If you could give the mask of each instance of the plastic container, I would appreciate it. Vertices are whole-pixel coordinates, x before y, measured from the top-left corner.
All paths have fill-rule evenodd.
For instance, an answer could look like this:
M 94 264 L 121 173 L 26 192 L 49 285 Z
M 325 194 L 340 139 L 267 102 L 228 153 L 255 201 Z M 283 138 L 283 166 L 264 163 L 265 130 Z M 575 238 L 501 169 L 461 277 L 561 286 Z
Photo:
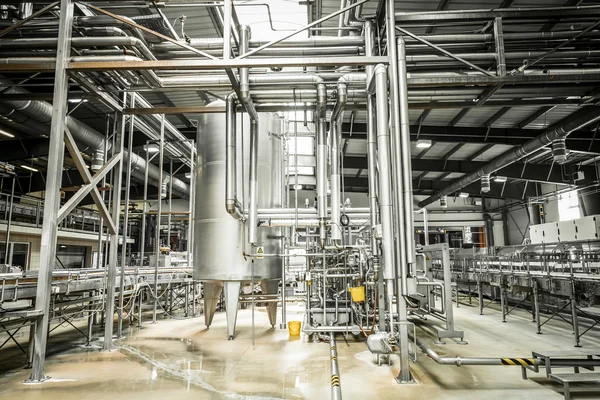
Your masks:
M 300 336 L 301 328 L 301 322 L 299 321 L 289 321 L 288 323 L 288 327 L 289 335 L 292 336 Z
M 347 290 L 349 290 L 351 294 L 352 301 L 357 302 L 364 302 L 365 298 L 365 287 L 363 286 L 359 286 L 357 287 L 351 287 Z

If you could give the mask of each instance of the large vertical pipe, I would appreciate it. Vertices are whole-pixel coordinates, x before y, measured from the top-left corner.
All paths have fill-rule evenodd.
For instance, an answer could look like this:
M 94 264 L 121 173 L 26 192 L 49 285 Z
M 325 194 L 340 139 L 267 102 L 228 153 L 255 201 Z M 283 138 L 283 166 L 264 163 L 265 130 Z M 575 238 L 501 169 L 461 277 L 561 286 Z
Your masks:
M 407 264 L 414 264 L 415 258 L 414 222 L 413 205 L 412 172 L 411 153 L 410 130 L 410 125 L 408 107 L 407 73 L 406 60 L 406 48 L 404 39 L 401 36 L 397 38 L 398 48 L 398 73 L 399 101 L 398 107 L 400 112 L 401 132 L 400 140 L 401 150 L 401 169 L 403 185 L 403 198 L 405 219 L 406 259 Z M 406 294 L 407 280 L 407 274 L 411 271 L 408 265 L 402 277 L 403 293 Z
M 375 101 L 372 93 L 367 93 L 367 137 L 368 145 L 367 149 L 368 163 L 369 206 L 371 223 L 371 227 L 375 227 L 379 223 L 378 204 L 378 184 L 377 161 L 377 131 Z M 377 287 L 377 293 L 375 301 L 377 302 L 379 325 L 381 331 L 385 330 L 385 288 L 382 274 L 380 274 L 380 264 L 379 259 L 380 253 L 378 244 L 374 232 L 372 232 L 371 239 L 371 253 L 373 257 L 374 277 Z M 365 52 L 367 56 L 374 56 L 374 32 L 372 22 L 366 21 L 364 25 L 365 45 Z M 375 79 L 373 66 L 366 66 L 366 72 L 367 76 L 366 83 L 368 91 L 371 80 Z
M 129 234 L 128 230 L 129 216 L 129 207 L 132 163 L 132 157 L 127 157 L 127 161 L 124 206 L 123 227 L 123 232 L 122 236 L 123 240 L 121 256 L 121 264 L 119 290 L 119 306 L 117 330 L 117 338 L 122 337 L 122 332 L 124 305 L 124 294 L 125 272 L 127 253 L 127 239 Z M 129 154 L 132 154 L 133 148 L 134 124 L 135 120 L 135 115 L 130 115 L 129 124 L 128 150 Z M 135 107 L 136 94 L 132 93 L 130 101 L 131 108 Z
M 236 97 L 235 93 L 230 93 L 226 99 L 226 186 L 226 208 L 227 212 L 237 219 L 242 218 L 243 214 L 242 207 L 237 197 L 237 157 L 236 134 Z
M 53 96 L 53 102 L 46 184 L 46 200 L 44 210 L 41 238 L 39 278 L 36 293 L 35 308 L 43 313 L 37 318 L 34 343 L 33 366 L 29 381 L 40 381 L 45 380 L 44 367 L 48 329 L 50 302 L 50 291 L 53 267 L 55 262 L 57 234 L 57 228 L 56 219 L 60 205 L 60 192 L 64 154 L 64 132 L 67 107 L 68 79 L 65 67 L 70 55 L 70 40 L 74 6 L 72 0 L 63 0 L 61 4 L 55 72 L 55 84 Z
M 188 267 L 192 268 L 192 255 L 191 251 L 192 245 L 193 219 L 194 197 L 194 187 L 195 167 L 194 150 L 195 148 L 193 140 L 190 140 L 191 144 L 190 157 L 190 185 L 189 207 L 187 237 L 186 256 Z
M 317 124 L 317 177 L 317 204 L 319 220 L 320 238 L 321 246 L 324 248 L 327 234 L 326 224 L 327 214 L 327 152 L 326 129 L 326 123 L 324 118 L 319 118 Z
M 392 162 L 394 173 L 394 182 L 397 230 L 399 249 L 398 265 L 397 269 L 398 277 L 396 295 L 399 328 L 400 362 L 400 372 L 396 380 L 406 383 L 412 381 L 409 368 L 407 315 L 406 302 L 403 296 L 407 294 L 407 283 L 408 261 L 414 257 L 414 250 L 412 214 L 412 182 L 410 156 L 410 139 L 409 132 L 403 132 L 402 122 L 407 126 L 403 129 L 408 129 L 407 95 L 403 94 L 401 99 L 399 78 L 400 79 L 398 52 L 395 31 L 395 1 L 387 1 L 387 33 L 388 53 L 390 65 L 390 98 L 392 115 L 393 133 L 392 137 L 393 153 Z M 408 154 L 408 159 L 403 159 L 403 146 L 409 146 L 405 150 Z M 410 196 L 409 202 L 405 200 Z M 403 82 L 404 88 L 407 82 Z
M 230 59 L 231 55 L 231 35 L 232 31 L 231 27 L 233 7 L 233 0 L 225 0 L 223 10 L 224 13 L 223 18 L 223 59 L 225 60 Z
M 249 190 L 250 194 L 249 203 L 249 216 L 248 220 L 249 226 L 249 243 L 253 246 L 257 244 L 257 213 L 258 201 L 257 197 L 258 193 L 258 183 L 257 179 L 258 161 L 258 120 L 251 120 L 250 141 L 250 160 L 249 177 L 250 181 Z
M 171 249 L 171 233 L 172 211 L 172 192 L 173 186 L 172 188 L 173 176 L 173 160 L 172 157 L 169 161 L 169 178 L 168 209 L 168 215 L 167 220 L 168 218 L 167 235 L 167 246 Z
M 379 211 L 381 223 L 382 257 L 383 267 L 383 276 L 386 281 L 390 281 L 394 279 L 394 246 L 392 198 L 391 188 L 392 182 L 390 171 L 391 169 L 391 159 L 389 123 L 387 80 L 387 73 L 386 68 L 380 64 L 374 68 L 374 75 L 376 92 L 377 118 L 377 138 L 379 173 Z
M 376 160 L 377 154 L 377 136 L 376 131 L 374 103 L 372 94 L 368 92 L 367 99 L 367 147 L 368 169 L 369 210 L 370 212 L 371 226 L 376 226 L 378 221 L 377 206 L 377 164 Z M 374 35 L 373 30 L 373 26 L 370 21 L 366 21 L 364 25 L 365 35 L 365 53 L 367 57 L 373 56 Z M 371 235 L 371 251 L 373 256 L 378 256 L 379 252 L 376 241 L 375 235 Z M 373 65 L 366 66 L 367 81 L 366 85 L 368 90 L 370 80 L 373 79 Z
M 330 125 L 330 160 L 331 172 L 330 176 L 331 196 L 331 214 L 330 219 L 331 235 L 332 241 L 342 241 L 342 229 L 340 225 L 340 200 L 341 196 L 340 187 L 339 146 L 339 134 L 337 121 L 331 120 Z

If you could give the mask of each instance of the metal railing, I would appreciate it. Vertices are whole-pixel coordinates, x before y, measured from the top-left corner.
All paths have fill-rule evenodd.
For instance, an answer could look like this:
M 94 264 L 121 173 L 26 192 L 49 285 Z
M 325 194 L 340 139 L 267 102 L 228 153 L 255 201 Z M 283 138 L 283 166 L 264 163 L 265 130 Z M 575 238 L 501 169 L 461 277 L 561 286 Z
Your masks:
M 0 222 L 8 222 L 10 216 L 11 224 L 16 225 L 41 228 L 43 223 L 43 218 L 44 200 L 31 196 L 14 196 L 12 211 L 12 215 L 10 212 L 10 193 L 0 193 Z M 99 233 L 100 227 L 100 214 L 93 210 L 78 208 L 71 212 L 59 225 L 59 230 L 67 231 L 91 233 Z

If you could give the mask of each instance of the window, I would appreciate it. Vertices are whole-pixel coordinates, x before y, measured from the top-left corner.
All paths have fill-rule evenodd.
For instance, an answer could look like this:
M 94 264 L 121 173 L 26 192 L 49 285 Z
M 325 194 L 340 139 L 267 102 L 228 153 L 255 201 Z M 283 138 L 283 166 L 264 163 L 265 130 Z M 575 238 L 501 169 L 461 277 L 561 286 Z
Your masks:
M 581 217 L 581 213 L 579 205 L 579 200 L 577 190 L 573 190 L 559 195 L 558 201 L 559 217 L 560 221 L 564 221 L 576 219 Z
M 7 264 L 20 267 L 23 270 L 27 270 L 29 267 L 29 248 L 30 244 L 27 242 L 10 242 L 9 246 L 9 250 L 8 259 L 6 259 L 5 254 L 5 242 L 0 243 L 0 263 Z

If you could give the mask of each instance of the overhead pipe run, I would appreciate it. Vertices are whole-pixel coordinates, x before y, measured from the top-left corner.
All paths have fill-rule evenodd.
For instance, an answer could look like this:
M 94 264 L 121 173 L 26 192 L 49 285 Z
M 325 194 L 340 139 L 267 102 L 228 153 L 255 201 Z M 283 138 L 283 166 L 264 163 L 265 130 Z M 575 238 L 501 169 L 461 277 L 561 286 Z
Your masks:
M 418 207 L 426 207 L 445 196 L 449 195 L 479 180 L 482 176 L 491 174 L 521 159 L 546 146 L 551 145 L 554 141 L 564 139 L 571 133 L 577 130 L 600 121 L 600 107 L 596 106 L 589 106 L 582 111 L 545 131 L 544 133 L 529 141 L 521 146 L 512 149 L 497 157 L 479 169 L 467 175 L 444 188 L 435 194 L 420 202 Z

